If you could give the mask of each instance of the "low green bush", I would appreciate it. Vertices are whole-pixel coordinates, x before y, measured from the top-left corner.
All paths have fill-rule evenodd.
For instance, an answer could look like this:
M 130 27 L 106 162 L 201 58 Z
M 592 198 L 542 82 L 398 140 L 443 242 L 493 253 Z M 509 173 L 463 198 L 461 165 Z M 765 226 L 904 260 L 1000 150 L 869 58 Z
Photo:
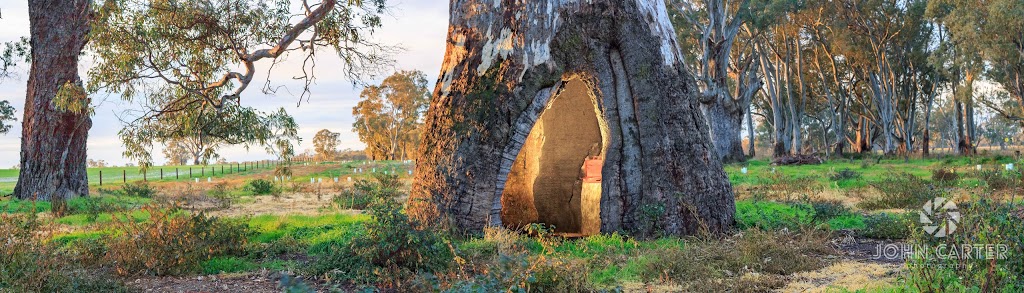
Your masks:
M 861 208 L 869 210 L 900 208 L 919 208 L 927 201 L 942 195 L 943 191 L 928 183 L 929 182 L 909 173 L 892 173 L 887 175 L 881 180 L 870 184 L 881 193 L 877 196 L 863 199 L 858 205 Z
M 250 181 L 249 181 L 245 188 L 246 190 L 251 192 L 257 195 L 265 195 L 277 193 L 278 189 L 272 181 L 264 179 L 255 179 Z
M 868 214 L 863 219 L 864 229 L 860 230 L 859 235 L 870 238 L 877 239 L 903 239 L 910 236 L 911 230 L 916 214 L 911 213 L 901 214 L 884 213 Z
M 833 181 L 852 180 L 861 178 L 863 176 L 858 172 L 848 168 L 845 168 L 831 173 L 830 178 Z
M 910 258 L 907 263 L 904 283 L 908 291 L 927 292 L 1020 292 L 1024 287 L 1024 226 L 1020 223 L 1024 215 L 1024 207 L 1017 203 L 1011 203 L 976 197 L 966 203 L 958 203 L 961 216 L 957 229 L 950 234 L 940 238 L 924 233 L 923 229 L 918 229 L 907 242 L 915 248 L 915 257 Z M 957 249 L 958 253 L 952 254 L 951 249 Z M 971 251 L 963 250 L 971 247 Z
M 355 182 L 351 188 L 344 188 L 338 195 L 334 196 L 332 200 L 338 208 L 347 209 L 365 209 L 378 198 L 392 199 L 397 197 L 401 194 L 400 189 L 402 185 L 397 175 L 392 174 L 374 173 L 372 181 L 368 180 L 360 179 Z
M 190 213 L 173 206 L 159 206 L 151 205 L 142 208 L 150 214 L 149 220 L 140 222 L 128 219 L 112 221 L 112 228 L 117 233 L 107 238 L 106 260 L 113 264 L 116 272 L 122 275 L 181 275 L 199 271 L 201 263 L 217 256 L 241 255 L 249 234 L 248 226 L 244 222 L 236 220 L 228 220 L 208 216 L 204 213 Z
M 365 225 L 365 232 L 349 242 L 326 242 L 324 248 L 320 250 L 306 272 L 312 275 L 327 276 L 336 281 L 365 285 L 374 284 L 379 286 L 400 288 L 405 281 L 418 274 L 437 272 L 446 269 L 453 261 L 454 256 L 450 243 L 444 235 L 411 219 L 403 210 L 401 204 L 390 198 L 380 198 L 370 205 L 369 211 L 371 218 Z
M 84 272 L 84 263 L 73 254 L 62 251 L 60 247 L 49 240 L 47 235 L 53 232 L 50 227 L 45 225 L 37 218 L 35 213 L 10 215 L 0 213 L 0 243 L 4 244 L 0 252 L 0 292 L 129 292 L 117 279 L 107 275 L 101 270 L 90 272 Z
M 109 193 L 114 195 L 130 197 L 151 198 L 157 194 L 157 190 L 145 182 L 129 182 L 122 185 L 121 189 L 113 190 L 101 190 L 101 193 Z

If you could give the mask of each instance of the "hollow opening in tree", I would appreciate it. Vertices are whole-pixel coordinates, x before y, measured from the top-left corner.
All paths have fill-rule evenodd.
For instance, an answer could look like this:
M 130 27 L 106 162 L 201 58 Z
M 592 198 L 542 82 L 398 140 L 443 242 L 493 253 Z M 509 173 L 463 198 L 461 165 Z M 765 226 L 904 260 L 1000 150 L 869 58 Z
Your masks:
M 511 168 L 502 195 L 501 222 L 513 229 L 532 223 L 542 223 L 554 226 L 556 232 L 568 233 L 595 234 L 600 233 L 601 170 L 608 141 L 608 128 L 593 90 L 582 79 L 572 78 L 563 84 L 557 95 L 551 99 L 532 127 Z

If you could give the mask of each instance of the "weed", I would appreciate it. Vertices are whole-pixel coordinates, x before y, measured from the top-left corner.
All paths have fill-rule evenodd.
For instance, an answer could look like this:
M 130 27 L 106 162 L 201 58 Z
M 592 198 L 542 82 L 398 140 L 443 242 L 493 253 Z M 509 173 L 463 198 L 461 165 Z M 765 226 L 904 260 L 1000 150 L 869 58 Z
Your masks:
M 411 277 L 421 273 L 429 273 L 443 270 L 452 262 L 453 256 L 451 246 L 442 234 L 410 219 L 399 203 L 389 198 L 378 198 L 370 207 L 371 220 L 367 223 L 365 232 L 348 243 L 330 242 L 328 249 L 322 249 L 316 260 L 310 265 L 309 272 L 314 275 L 328 275 L 332 279 L 344 282 L 368 284 L 373 283 L 386 287 L 399 286 Z
M 838 171 L 834 171 L 830 176 L 830 179 L 833 181 L 852 180 L 861 178 L 863 176 L 858 172 L 848 168 L 845 168 Z
M 239 255 L 245 243 L 248 232 L 247 226 L 242 222 L 210 217 L 201 212 L 193 214 L 186 212 L 175 206 L 158 206 L 150 205 L 142 208 L 151 215 L 148 221 L 139 222 L 128 219 L 114 221 L 112 226 L 118 233 L 108 238 L 106 259 L 114 264 L 116 272 L 122 275 L 180 275 L 197 271 L 201 262 L 208 260 L 215 256 L 230 255 Z
M 205 261 L 200 264 L 202 273 L 208 275 L 224 273 L 233 273 L 251 271 L 257 268 L 256 264 L 250 260 L 244 258 L 232 257 L 215 257 Z
M 914 175 L 907 173 L 892 173 L 880 181 L 874 182 L 870 184 L 882 194 L 879 196 L 865 199 L 857 204 L 860 208 L 873 210 L 878 209 L 903 208 L 920 208 L 925 202 L 941 195 L 943 192 L 931 185 L 926 181 Z
M 863 218 L 864 225 L 864 229 L 860 231 L 860 236 L 876 239 L 904 239 L 910 235 L 910 230 L 913 224 L 914 214 L 896 214 L 882 212 L 884 213 L 870 214 Z
M 157 190 L 145 182 L 140 182 L 132 183 L 130 182 L 123 185 L 121 189 L 117 190 L 110 191 L 112 194 L 121 196 L 132 197 L 151 198 L 157 194 Z
M 43 225 L 34 213 L 25 215 L 12 215 L 0 214 L 0 242 L 5 246 L 0 251 L 0 291 L 5 292 L 128 292 L 127 288 L 114 279 L 104 275 L 101 271 L 97 273 L 83 273 L 82 262 L 62 253 L 48 238 L 52 233 L 51 227 Z
M 989 170 L 979 172 L 979 178 L 986 182 L 989 190 L 1001 192 L 1002 191 L 1013 191 L 1021 186 L 1021 179 L 1020 174 L 1013 172 L 1005 172 Z
M 361 179 L 357 180 L 351 188 L 343 188 L 341 192 L 332 199 L 335 205 L 343 209 L 364 209 L 377 199 L 394 199 L 400 195 L 401 182 L 398 180 L 398 176 L 393 174 L 373 173 L 373 181 Z
M 231 207 L 233 200 L 230 193 L 227 182 L 217 182 L 211 189 L 207 191 L 207 195 L 211 197 L 217 204 L 218 208 L 223 209 L 227 209 Z
M 263 195 L 274 194 L 280 191 L 278 189 L 272 181 L 264 179 L 255 179 L 248 182 L 246 189 L 254 194 L 259 195 Z
M 941 239 L 925 233 L 920 229 L 916 229 L 908 243 L 925 251 L 914 251 L 917 256 L 908 259 L 905 283 L 907 291 L 930 292 L 957 291 L 996 292 L 1018 292 L 1024 285 L 1024 225 L 1020 225 L 1022 207 L 1016 204 L 975 197 L 971 202 L 959 204 L 960 211 L 963 216 L 960 221 L 957 230 Z
M 931 177 L 933 181 L 940 183 L 946 186 L 953 186 L 958 180 L 959 182 L 960 177 L 955 171 L 955 170 L 944 168 L 933 169 Z

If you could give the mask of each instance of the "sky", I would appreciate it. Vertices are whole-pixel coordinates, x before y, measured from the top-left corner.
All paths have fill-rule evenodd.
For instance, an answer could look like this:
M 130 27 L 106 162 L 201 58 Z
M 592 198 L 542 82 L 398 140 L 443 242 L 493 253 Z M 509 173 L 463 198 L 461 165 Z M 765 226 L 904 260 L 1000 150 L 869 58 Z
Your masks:
M 352 130 L 353 121 L 352 108 L 357 104 L 360 88 L 344 78 L 343 72 L 331 70 L 342 66 L 340 59 L 335 54 L 320 54 L 317 60 L 317 83 L 311 87 L 311 97 L 298 106 L 302 84 L 290 78 L 300 73 L 301 57 L 295 57 L 276 66 L 270 77 L 272 84 L 286 87 L 273 95 L 266 95 L 259 90 L 267 77 L 265 68 L 271 63 L 264 61 L 256 64 L 258 72 L 251 87 L 242 95 L 242 104 L 268 112 L 283 106 L 294 117 L 300 128 L 299 133 L 303 140 L 297 150 L 312 149 L 312 138 L 318 130 L 325 129 L 341 133 L 339 149 L 351 148 L 361 150 L 364 146 Z M 387 4 L 392 7 L 389 15 L 385 17 L 382 28 L 371 37 L 379 43 L 403 47 L 394 57 L 396 70 L 419 70 L 424 72 L 430 81 L 435 81 L 444 55 L 448 18 L 448 0 L 390 0 Z M 118 117 L 124 110 L 132 108 L 132 104 L 123 101 L 119 95 L 93 96 L 96 111 L 88 140 L 88 159 L 103 160 L 110 164 L 123 165 L 129 161 L 122 156 L 122 145 L 116 133 L 123 127 Z M 7 100 L 17 108 L 19 120 L 8 134 L 0 136 L 0 169 L 9 168 L 20 162 L 21 117 L 25 101 L 28 65 L 19 67 L 16 77 L 0 81 L 0 100 Z M 0 0 L 0 42 L 14 41 L 29 34 L 27 0 Z M 258 146 L 249 150 L 239 146 L 222 148 L 219 153 L 229 161 L 244 161 L 274 158 Z M 153 154 L 154 163 L 161 164 L 166 160 L 157 148 Z M 83 77 L 88 65 L 83 63 L 80 69 Z M 366 82 L 378 83 L 384 77 Z

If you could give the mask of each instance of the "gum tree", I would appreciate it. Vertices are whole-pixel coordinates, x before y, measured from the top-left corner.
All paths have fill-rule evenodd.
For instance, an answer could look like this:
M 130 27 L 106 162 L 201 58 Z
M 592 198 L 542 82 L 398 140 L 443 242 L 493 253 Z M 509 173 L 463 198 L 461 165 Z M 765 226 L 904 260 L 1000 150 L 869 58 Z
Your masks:
M 302 98 L 308 97 L 309 87 L 315 79 L 313 72 L 316 54 L 331 49 L 346 63 L 343 73 L 352 78 L 359 78 L 387 63 L 388 48 L 371 42 L 365 37 L 380 25 L 380 16 L 385 10 L 384 0 L 345 2 L 326 0 L 316 3 L 300 1 L 296 14 L 290 0 L 223 1 L 109 0 L 95 8 L 91 0 L 69 1 L 30 1 L 32 68 L 30 74 L 23 130 L 21 163 L 23 167 L 15 193 L 18 198 L 67 198 L 88 193 L 86 172 L 86 139 L 91 123 L 89 94 L 118 92 L 125 100 L 138 102 L 142 109 L 120 117 L 127 123 L 120 135 L 125 145 L 127 157 L 149 164 L 151 144 L 162 139 L 216 134 L 221 139 L 258 144 L 275 144 L 275 132 L 287 131 L 258 125 L 274 125 L 275 113 L 263 113 L 242 105 L 242 95 L 252 82 L 259 66 L 269 70 L 286 55 L 300 55 L 304 61 L 302 74 L 295 78 L 305 81 Z M 83 84 L 77 73 L 78 60 L 84 49 L 97 61 L 89 71 L 89 84 Z M 267 83 L 263 91 L 270 92 L 273 88 Z M 179 125 L 172 130 L 166 125 Z
M 410 198 L 411 212 L 418 218 L 449 224 L 463 231 L 478 231 L 489 226 L 502 226 L 503 193 L 511 170 L 541 114 L 571 79 L 585 83 L 602 129 L 604 148 L 598 151 L 604 157 L 600 203 L 600 229 L 604 232 L 620 231 L 637 236 L 696 234 L 700 231 L 725 232 L 732 226 L 735 208 L 731 187 L 709 137 L 706 121 L 700 111 L 699 90 L 692 74 L 685 69 L 674 31 L 664 2 L 651 0 L 562 2 L 556 1 L 504 1 L 452 0 L 447 50 L 429 108 L 416 167 L 416 178 Z

